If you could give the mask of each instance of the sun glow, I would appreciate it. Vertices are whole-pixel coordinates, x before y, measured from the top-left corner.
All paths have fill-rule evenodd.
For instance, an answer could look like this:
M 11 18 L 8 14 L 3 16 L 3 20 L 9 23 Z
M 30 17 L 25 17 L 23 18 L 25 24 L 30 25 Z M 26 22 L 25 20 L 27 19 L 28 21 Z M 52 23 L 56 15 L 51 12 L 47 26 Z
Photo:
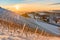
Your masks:
M 16 5 L 13 7 L 17 9 L 15 10 L 19 10 L 20 6 L 19 5 Z

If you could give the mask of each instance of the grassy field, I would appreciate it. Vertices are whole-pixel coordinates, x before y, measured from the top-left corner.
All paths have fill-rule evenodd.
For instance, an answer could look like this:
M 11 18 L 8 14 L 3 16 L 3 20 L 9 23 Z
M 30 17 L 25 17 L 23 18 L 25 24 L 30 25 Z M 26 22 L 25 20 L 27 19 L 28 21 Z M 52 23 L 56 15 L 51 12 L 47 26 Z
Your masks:
M 30 28 L 28 25 L 24 24 L 23 25 L 21 24 L 22 25 L 11 22 L 8 22 L 1 20 L 0 21 L 0 40 L 60 40 L 60 37 L 59 37 L 49 34 L 42 30 L 43 31 L 38 30 L 38 28 Z

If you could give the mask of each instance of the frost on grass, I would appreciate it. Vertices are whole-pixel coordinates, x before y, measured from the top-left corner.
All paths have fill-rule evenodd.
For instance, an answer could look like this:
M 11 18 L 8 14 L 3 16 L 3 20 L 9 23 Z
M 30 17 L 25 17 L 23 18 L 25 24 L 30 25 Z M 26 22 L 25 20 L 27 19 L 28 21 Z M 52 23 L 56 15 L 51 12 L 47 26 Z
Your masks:
M 44 34 L 45 35 L 44 37 L 42 32 L 41 34 L 36 33 L 36 32 L 38 28 L 36 29 L 34 33 L 33 33 L 29 31 L 25 31 L 25 26 L 26 25 L 22 25 L 24 26 L 22 29 L 18 28 L 18 26 L 16 27 L 8 26 L 5 24 L 0 24 L 0 40 L 60 40 L 60 37 L 53 36 L 49 36 Z

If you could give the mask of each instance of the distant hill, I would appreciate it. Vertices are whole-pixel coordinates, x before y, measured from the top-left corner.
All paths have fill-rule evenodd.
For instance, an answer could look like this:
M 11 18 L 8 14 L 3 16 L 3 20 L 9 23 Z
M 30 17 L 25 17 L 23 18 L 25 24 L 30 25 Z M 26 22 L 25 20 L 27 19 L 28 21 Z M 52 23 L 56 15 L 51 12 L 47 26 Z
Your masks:
M 56 13 L 60 13 L 60 10 L 52 10 L 52 12 Z

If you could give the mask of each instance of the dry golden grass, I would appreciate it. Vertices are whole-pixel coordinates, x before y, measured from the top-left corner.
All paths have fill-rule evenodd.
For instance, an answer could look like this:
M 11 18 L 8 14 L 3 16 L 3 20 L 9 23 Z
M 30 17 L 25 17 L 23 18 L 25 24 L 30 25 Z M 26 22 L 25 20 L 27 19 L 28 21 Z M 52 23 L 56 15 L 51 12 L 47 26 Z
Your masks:
M 0 26 L 0 27 L 4 27 L 2 28 L 2 32 L 5 33 L 4 37 L 3 35 L 2 36 L 0 35 L 0 40 L 1 38 L 5 37 L 6 38 L 11 37 L 7 35 L 11 35 L 12 38 L 14 38 L 14 40 L 18 40 L 19 39 L 19 40 L 23 40 L 25 37 L 27 40 L 30 39 L 30 40 L 56 40 L 56 39 L 58 40 L 60 37 L 56 37 L 56 36 L 54 36 L 54 35 L 50 34 L 43 30 L 42 31 L 37 28 L 32 28 L 25 24 L 22 25 L 22 24 L 17 24 L 12 22 L 6 22 L 6 21 L 0 20 L 0 24 L 4 26 Z M 7 28 L 8 31 L 6 33 L 5 30 Z M 14 37 L 12 37 L 13 35 Z M 18 38 L 20 36 L 20 38 Z M 57 38 L 55 39 L 55 38 Z M 10 34 L 11 33 L 11 34 Z M 18 36 L 18 37 L 17 36 Z M 31 37 L 31 38 L 30 38 Z M 13 40 L 13 39 L 12 39 Z

